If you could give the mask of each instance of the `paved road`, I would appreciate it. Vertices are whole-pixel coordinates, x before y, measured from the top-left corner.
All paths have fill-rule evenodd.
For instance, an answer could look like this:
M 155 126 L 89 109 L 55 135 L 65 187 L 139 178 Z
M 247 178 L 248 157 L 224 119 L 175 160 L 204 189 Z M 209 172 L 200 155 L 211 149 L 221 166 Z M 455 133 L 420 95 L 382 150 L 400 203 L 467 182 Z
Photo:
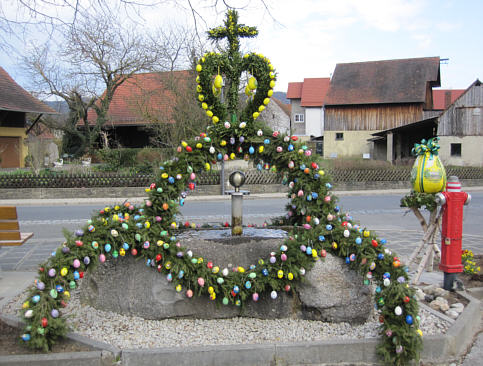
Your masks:
M 83 225 L 95 210 L 104 207 L 103 203 L 86 205 L 77 204 L 58 206 L 39 205 L 33 206 L 17 206 L 22 231 L 34 232 L 34 238 L 21 247 L 5 248 L 0 251 L 0 265 L 3 270 L 33 270 L 50 255 L 63 241 L 62 229 L 65 228 L 71 231 Z M 402 195 L 389 193 L 382 195 L 367 194 L 340 196 L 339 203 L 343 211 L 349 213 L 364 226 L 377 232 L 379 236 L 388 240 L 390 247 L 402 256 L 408 256 L 421 238 L 422 231 L 414 215 L 399 207 L 399 201 Z M 231 220 L 231 207 L 230 200 L 209 201 L 188 199 L 181 211 L 182 215 L 178 219 L 183 221 L 206 222 L 217 224 Z M 480 221 L 483 216 L 483 192 L 472 192 L 472 202 L 464 210 L 464 247 L 471 249 L 476 253 L 483 253 L 483 226 Z M 287 200 L 283 198 L 260 198 L 244 200 L 244 223 L 260 224 L 284 213 Z

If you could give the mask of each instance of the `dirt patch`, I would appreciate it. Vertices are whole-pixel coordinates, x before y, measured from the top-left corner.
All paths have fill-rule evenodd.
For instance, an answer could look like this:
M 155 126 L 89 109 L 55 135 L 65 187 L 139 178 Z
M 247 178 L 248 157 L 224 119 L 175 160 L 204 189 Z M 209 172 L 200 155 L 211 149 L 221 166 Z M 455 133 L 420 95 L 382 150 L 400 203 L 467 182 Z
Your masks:
M 31 349 L 22 344 L 22 341 L 20 337 L 22 333 L 21 329 L 13 327 L 5 323 L 0 318 L 0 356 L 18 355 L 27 354 L 34 354 L 45 353 L 41 351 Z M 56 353 L 91 351 L 95 350 L 93 348 L 67 339 L 63 339 L 54 345 L 51 352 Z

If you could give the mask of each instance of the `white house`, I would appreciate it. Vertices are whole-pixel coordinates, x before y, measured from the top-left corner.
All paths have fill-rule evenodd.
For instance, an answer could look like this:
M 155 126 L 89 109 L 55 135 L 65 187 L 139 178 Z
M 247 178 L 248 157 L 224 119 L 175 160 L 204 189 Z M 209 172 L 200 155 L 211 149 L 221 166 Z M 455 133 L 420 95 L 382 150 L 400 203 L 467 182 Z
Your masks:
M 304 140 L 320 138 L 324 135 L 324 107 L 325 99 L 330 83 L 330 78 L 304 78 L 303 82 L 289 82 L 286 98 L 291 101 L 291 128 L 292 134 L 299 136 Z

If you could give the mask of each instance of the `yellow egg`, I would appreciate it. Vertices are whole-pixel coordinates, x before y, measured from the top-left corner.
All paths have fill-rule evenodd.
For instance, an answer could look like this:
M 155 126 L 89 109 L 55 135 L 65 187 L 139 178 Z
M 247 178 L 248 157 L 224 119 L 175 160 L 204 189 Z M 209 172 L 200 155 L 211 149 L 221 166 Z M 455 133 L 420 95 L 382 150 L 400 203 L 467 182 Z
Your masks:
M 321 177 L 322 176 L 326 174 L 325 173 L 323 170 L 319 170 L 318 173 Z
M 204 95 L 203 94 L 199 94 L 198 96 L 198 100 L 202 102 L 204 101 Z
M 70 298 L 70 292 L 68 291 L 64 291 L 64 295 L 67 299 Z
M 181 141 L 181 145 L 184 147 L 186 147 L 188 145 L 186 141 Z
M 207 116 L 211 118 L 213 116 L 213 112 L 211 110 L 207 110 L 206 113 Z
M 270 97 L 269 99 L 268 97 L 264 99 L 263 103 L 264 105 L 268 105 L 270 101 Z
M 203 67 L 199 64 L 196 65 L 196 70 L 197 72 L 201 72 L 202 68 Z
M 124 248 L 120 248 L 119 253 L 119 255 L 124 256 L 125 256 L 126 253 Z
M 118 221 L 119 219 L 118 214 L 117 216 L 116 214 L 112 216 L 112 220 L 114 221 Z
M 215 124 L 219 122 L 219 118 L 216 116 L 213 116 L 212 118 L 214 124 L 215 122 Z
M 217 75 L 214 80 L 214 84 L 215 88 L 220 89 L 222 88 L 223 80 L 221 75 Z
M 225 140 L 221 140 L 220 145 L 220 146 L 224 147 L 222 146 L 226 146 L 227 142 Z
M 117 205 L 113 208 L 116 210 L 119 210 L 120 208 L 121 207 Z
M 214 293 L 214 289 L 211 285 L 208 289 L 208 293 L 210 294 Z
M 240 273 L 244 273 L 245 271 L 245 269 L 243 267 L 239 266 L 238 269 L 239 274 Z
M 110 210 L 110 208 L 109 207 L 105 207 L 104 210 L 105 212 L 109 212 Z
M 275 76 L 276 75 L 272 72 L 271 73 L 270 71 L 269 76 L 272 80 Z
M 216 274 L 219 272 L 219 267 L 218 266 L 214 266 L 212 270 L 213 273 Z
M 22 308 L 25 309 L 29 307 L 30 306 L 29 301 L 27 301 L 22 304 Z
M 269 88 L 274 88 L 275 84 L 275 81 L 273 80 L 271 80 L 269 86 L 271 87 Z
M 256 119 L 259 117 L 259 112 L 254 112 L 253 114 L 253 118 Z
M 161 240 L 158 240 L 157 242 L 157 246 L 161 246 L 165 243 Z
M 196 148 L 201 149 L 202 148 L 202 144 L 201 143 L 197 143 L 196 146 Z
M 248 86 L 248 84 L 245 88 L 245 93 L 247 96 L 251 96 L 252 94 L 252 92 Z
M 277 277 L 281 279 L 282 277 L 283 279 L 283 270 L 279 270 L 277 274 Z
M 210 171 L 211 169 L 211 165 L 209 163 L 205 163 L 205 169 L 206 171 Z
M 423 333 L 421 329 L 418 329 L 417 331 L 418 335 L 422 337 L 423 335 Z
M 259 150 L 258 148 L 259 152 L 259 153 L 263 153 L 264 149 L 264 146 L 263 145 L 259 146 Z
M 363 236 L 365 237 L 369 237 L 370 235 L 370 231 L 366 230 L 363 231 Z
M 68 272 L 68 269 L 65 267 L 64 266 L 61 270 L 61 276 L 66 276 Z
M 288 278 L 289 280 L 293 280 L 294 276 L 293 277 L 293 273 L 289 272 L 291 273 L 288 273 Z
M 198 258 L 198 263 L 200 264 L 204 262 L 203 258 L 201 257 Z
M 150 188 L 145 188 L 145 192 L 149 193 L 150 192 Z
M 264 107 L 266 106 L 262 105 L 260 107 L 259 105 L 258 111 L 261 112 L 266 108 Z
M 271 89 L 267 92 L 267 96 L 270 97 L 274 96 L 273 95 L 273 90 Z
M 248 82 L 248 86 L 250 90 L 253 90 L 257 88 L 258 84 L 258 83 L 255 77 L 253 77 L 253 76 L 249 78 Z
M 332 244 L 332 248 L 335 249 L 337 249 L 338 245 L 336 242 L 333 242 Z
M 231 153 L 230 155 L 230 159 L 233 160 L 237 157 L 236 156 L 235 153 Z
M 150 222 L 148 221 L 146 221 L 144 225 L 146 228 L 150 228 Z
M 200 93 L 202 92 L 202 88 L 201 85 L 197 85 L 196 90 L 199 94 Z
M 208 107 L 207 103 L 202 103 L 202 109 L 206 110 Z
M 216 298 L 216 293 L 212 292 L 214 293 L 210 294 L 210 298 L 211 300 L 215 300 Z
M 196 82 L 199 83 L 200 83 L 200 79 L 198 75 L 196 78 Z
M 182 288 L 181 284 L 178 284 L 176 287 L 176 291 L 179 292 L 181 292 Z
M 161 177 L 164 179 L 167 179 L 169 175 L 166 173 L 162 173 Z

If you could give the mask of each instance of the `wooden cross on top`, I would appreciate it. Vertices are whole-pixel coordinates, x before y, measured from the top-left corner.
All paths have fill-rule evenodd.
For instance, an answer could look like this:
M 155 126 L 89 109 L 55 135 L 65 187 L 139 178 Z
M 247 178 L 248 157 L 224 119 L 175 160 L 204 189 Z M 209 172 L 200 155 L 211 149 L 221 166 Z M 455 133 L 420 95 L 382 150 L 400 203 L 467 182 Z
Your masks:
M 238 24 L 238 14 L 234 9 L 228 10 L 225 22 L 225 26 L 220 26 L 209 30 L 208 33 L 209 38 L 215 40 L 219 40 L 224 38 L 228 39 L 229 47 L 229 51 L 233 56 L 233 53 L 239 51 L 239 38 L 252 38 L 258 36 L 258 31 L 256 27 L 252 27 L 242 24 Z

